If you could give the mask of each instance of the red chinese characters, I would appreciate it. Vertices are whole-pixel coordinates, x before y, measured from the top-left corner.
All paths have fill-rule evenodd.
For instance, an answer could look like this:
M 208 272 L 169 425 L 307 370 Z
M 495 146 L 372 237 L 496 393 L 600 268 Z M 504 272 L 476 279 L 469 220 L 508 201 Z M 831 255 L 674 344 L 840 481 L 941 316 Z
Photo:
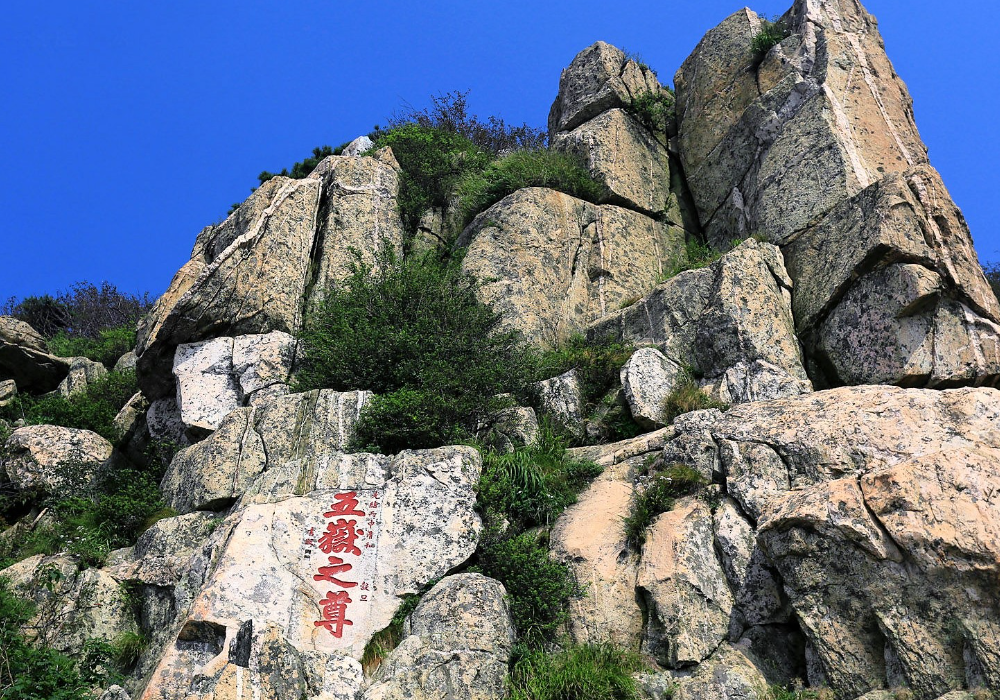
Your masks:
M 352 558 L 362 557 L 365 549 L 374 548 L 378 491 L 373 492 L 366 512 L 356 490 L 334 494 L 334 501 L 323 515 L 329 521 L 321 535 L 315 539 L 316 528 L 309 528 L 306 545 L 315 546 L 326 556 L 327 564 L 318 566 L 312 580 L 335 586 L 320 602 L 321 619 L 314 622 L 314 626 L 325 628 L 333 637 L 341 639 L 345 626 L 355 624 L 348 616 L 348 606 L 354 602 L 347 590 L 359 586 L 359 580 L 350 580 L 359 574 L 351 572 L 360 561 Z M 369 602 L 369 590 L 375 588 L 366 581 L 360 581 L 360 590 L 365 591 L 360 597 L 360 601 Z M 311 550 L 306 549 L 307 561 Z M 367 518 L 367 528 L 358 527 L 365 524 Z
M 314 626 L 326 628 L 335 638 L 341 638 L 343 633 L 343 626 L 348 625 L 353 625 L 353 622 L 346 617 L 347 605 L 352 601 L 347 592 L 341 591 L 336 592 L 330 591 L 320 603 L 322 614 L 322 619 L 314 622 Z

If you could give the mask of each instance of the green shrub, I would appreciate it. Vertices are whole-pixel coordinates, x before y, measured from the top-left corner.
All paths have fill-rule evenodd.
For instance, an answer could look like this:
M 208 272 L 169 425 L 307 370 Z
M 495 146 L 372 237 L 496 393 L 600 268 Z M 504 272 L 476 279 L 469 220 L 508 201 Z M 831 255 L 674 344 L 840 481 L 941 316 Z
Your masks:
M 48 340 L 49 351 L 56 356 L 65 357 L 85 357 L 94 361 L 100 362 L 109 368 L 113 367 L 117 360 L 135 347 L 137 334 L 134 326 L 125 326 L 117 328 L 100 330 L 97 339 L 83 336 L 72 336 L 62 330 Z
M 519 642 L 526 647 L 536 646 L 555 639 L 567 616 L 569 599 L 581 593 L 567 565 L 549 559 L 547 546 L 540 541 L 535 533 L 514 534 L 512 529 L 502 532 L 496 529 L 488 529 L 481 537 L 478 553 L 478 569 L 485 575 L 500 581 L 508 591 L 511 612 Z
M 489 427 L 509 401 L 496 397 L 507 392 L 523 393 L 530 377 L 530 355 L 519 334 L 500 330 L 501 316 L 476 298 L 477 283 L 454 262 L 443 261 L 430 254 L 400 260 L 390 251 L 384 250 L 373 268 L 356 262 L 352 276 L 330 293 L 308 320 L 301 334 L 305 362 L 297 377 L 298 390 L 321 388 L 370 390 L 379 395 L 367 404 L 357 425 L 355 445 L 392 453 L 404 448 L 433 447 L 471 437 Z
M 564 441 L 555 432 L 551 424 L 543 419 L 536 443 L 507 453 L 489 451 L 483 452 L 483 469 L 477 490 L 479 506 L 489 522 L 501 515 L 517 528 L 525 528 L 552 523 L 565 508 L 576 502 L 577 496 L 603 469 L 592 462 L 574 459 L 568 455 Z
M 641 697 L 632 674 L 643 669 L 639 654 L 606 644 L 589 645 L 570 645 L 554 653 L 549 653 L 543 650 L 533 650 L 523 656 L 513 666 L 509 680 L 512 700 L 637 700 Z
M 770 20 L 761 19 L 761 30 L 753 37 L 751 46 L 754 57 L 754 63 L 759 64 L 773 47 L 789 36 L 789 31 L 786 25 L 777 17 Z
M 625 107 L 626 111 L 633 115 L 642 125 L 655 134 L 666 134 L 675 118 L 675 98 L 669 91 L 646 91 L 633 98 Z
M 312 149 L 312 156 L 295 163 L 289 172 L 287 168 L 275 173 L 263 171 L 257 176 L 261 185 L 277 176 L 289 177 L 295 179 L 301 179 L 307 177 L 324 158 L 333 155 L 340 155 L 349 142 L 335 148 L 326 145 Z M 241 204 L 236 202 L 229 210 L 230 215 Z
M 664 401 L 663 410 L 664 423 L 671 424 L 677 416 L 696 410 L 713 409 L 726 410 L 730 407 L 724 403 L 715 400 L 708 396 L 699 386 L 692 373 L 687 371 Z
M 104 377 L 89 384 L 85 391 L 67 398 L 56 393 L 35 397 L 28 395 L 18 395 L 6 406 L 0 409 L 0 418 L 12 421 L 22 419 L 29 425 L 43 424 L 90 430 L 115 443 L 120 438 L 114 425 L 114 419 L 119 411 L 138 390 L 134 371 L 128 370 L 123 372 L 110 372 Z
M 546 150 L 526 151 L 514 152 L 502 157 L 481 170 L 468 170 L 457 183 L 456 192 L 463 225 L 467 225 L 479 213 L 510 194 L 525 187 L 544 187 L 560 191 L 578 198 L 595 203 L 603 201 L 607 195 L 606 186 L 591 175 L 580 157 L 572 154 Z
M 609 338 L 588 340 L 584 335 L 575 334 L 556 348 L 541 353 L 537 361 L 536 378 L 540 380 L 550 378 L 575 369 L 585 401 L 592 409 L 618 382 L 620 369 L 628 361 L 635 349 L 631 344 L 619 342 Z
M 630 546 L 637 549 L 645 542 L 646 532 L 657 515 L 669 511 L 677 498 L 694 493 L 704 485 L 705 481 L 698 472 L 684 465 L 675 464 L 660 472 L 654 474 L 651 479 L 637 494 L 633 500 L 629 515 L 624 520 L 626 538 Z
M 90 686 L 80 675 L 74 662 L 68 657 L 49 648 L 32 646 L 24 637 L 21 628 L 31 620 L 34 613 L 34 605 L 15 596 L 7 579 L 0 578 L 0 662 L 0 696 L 5 700 L 78 700 L 86 696 Z
M 80 337 L 100 340 L 102 331 L 117 329 L 124 327 L 133 328 L 151 307 L 153 302 L 148 293 L 136 295 L 119 291 L 114 284 L 103 282 L 100 287 L 85 281 L 73 284 L 69 291 L 60 292 L 54 296 L 28 297 L 22 300 L 12 297 L 4 304 L 0 313 L 14 316 L 28 323 L 46 338 L 51 338 L 61 333 L 74 338 Z
M 442 207 L 446 205 L 457 182 L 468 173 L 483 170 L 488 164 L 492 157 L 463 135 L 442 127 L 421 125 L 417 123 L 405 123 L 376 134 L 373 148 L 391 147 L 402 169 L 397 200 L 404 226 L 410 231 L 415 231 L 424 212 L 433 207 Z

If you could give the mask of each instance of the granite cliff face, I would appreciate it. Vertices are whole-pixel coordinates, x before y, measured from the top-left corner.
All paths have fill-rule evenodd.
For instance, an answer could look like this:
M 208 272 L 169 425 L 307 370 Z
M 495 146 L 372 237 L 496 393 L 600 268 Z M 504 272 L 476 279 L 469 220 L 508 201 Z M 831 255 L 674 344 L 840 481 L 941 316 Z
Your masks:
M 482 281 L 478 293 L 533 344 L 554 348 L 574 336 L 635 347 L 600 410 L 622 410 L 642 430 L 637 437 L 573 448 L 572 455 L 604 469 L 546 531 L 550 558 L 567 566 L 581 587 L 569 606 L 563 644 L 611 644 L 641 654 L 640 692 L 650 698 L 770 700 L 774 686 L 807 688 L 797 698 L 982 700 L 1000 688 L 1000 389 L 1000 307 L 980 269 L 966 223 L 930 162 L 914 121 L 909 94 L 886 56 L 876 22 L 856 0 L 798 0 L 779 21 L 784 37 L 762 54 L 754 45 L 765 21 L 747 8 L 732 14 L 703 38 L 675 75 L 676 96 L 647 68 L 603 41 L 585 49 L 564 69 L 548 120 L 550 149 L 576 155 L 607 188 L 597 204 L 542 186 L 519 189 L 479 214 L 453 241 L 464 269 Z M 324 293 L 348 277 L 352 259 L 376 264 L 381 245 L 403 252 L 407 239 L 397 206 L 401 168 L 391 150 L 369 151 L 370 142 L 325 159 L 303 180 L 275 176 L 225 219 L 197 235 L 191 256 L 140 327 L 133 360 L 141 389 L 117 418 L 125 438 L 115 446 L 90 431 L 34 424 L 14 429 L 0 453 L 0 487 L 29 501 L 66 484 L 68 461 L 84 481 L 115 473 L 148 441 L 169 440 L 179 448 L 159 486 L 172 511 L 100 567 L 86 568 L 73 553 L 35 554 L 0 572 L 37 605 L 31 634 L 77 656 L 86 641 L 140 633 L 147 641 L 122 687 L 102 688 L 104 700 L 286 700 L 492 699 L 507 697 L 509 665 L 518 640 L 507 589 L 470 567 L 485 532 L 476 494 L 484 463 L 478 448 L 456 445 L 381 455 L 350 451 L 353 429 L 372 394 L 365 388 L 295 392 L 294 381 L 302 321 Z M 101 373 L 80 361 L 50 356 L 42 337 L 16 319 L 0 318 L 0 401 L 16 392 L 76 391 Z M 540 383 L 538 407 L 580 439 L 589 434 L 580 377 L 569 372 Z M 662 471 L 681 468 L 701 486 L 656 514 L 638 543 L 624 519 Z M 666 417 L 663 403 L 687 382 L 725 406 Z M 671 275 L 693 241 L 720 251 L 712 263 Z M 399 615 L 396 640 L 373 670 L 365 647 Z M 45 513 L 31 512 L 0 534 L 0 545 L 44 523 Z M 674 110 L 663 128 L 652 128 L 637 106 L 645 99 Z M 533 409 L 513 409 L 521 440 L 530 443 L 538 428 Z

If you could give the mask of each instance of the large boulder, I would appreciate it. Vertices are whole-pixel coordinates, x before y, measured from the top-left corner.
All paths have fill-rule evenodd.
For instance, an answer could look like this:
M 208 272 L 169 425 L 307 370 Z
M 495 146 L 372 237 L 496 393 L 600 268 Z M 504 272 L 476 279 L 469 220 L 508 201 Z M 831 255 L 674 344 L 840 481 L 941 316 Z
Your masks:
M 14 380 L 19 390 L 23 392 L 47 392 L 56 389 L 69 370 L 71 360 L 50 355 L 44 338 L 28 324 L 10 316 L 0 316 L 0 380 Z
M 530 342 L 552 346 L 654 289 L 660 275 L 684 248 L 683 233 L 651 218 L 619 206 L 591 204 L 562 193 L 542 188 L 527 188 L 515 192 L 480 214 L 461 235 L 456 246 L 468 246 L 462 269 L 481 279 L 480 296 L 503 315 L 505 327 L 520 329 Z
M 791 284 L 784 267 L 780 251 L 774 246 L 748 239 L 708 267 L 683 272 L 657 286 L 652 292 L 635 303 L 591 325 L 587 337 L 613 339 L 637 345 L 653 345 L 673 364 L 689 367 L 707 386 L 730 385 L 727 373 L 735 368 L 746 376 L 747 366 L 759 361 L 766 362 L 777 375 L 746 390 L 727 390 L 724 395 L 730 398 L 761 399 L 800 394 L 810 389 L 794 327 L 791 305 Z M 668 393 L 675 371 L 664 369 L 660 372 L 663 388 L 656 395 Z M 639 409 L 640 420 L 652 420 L 645 416 L 646 409 Z
M 579 53 L 561 75 L 558 95 L 550 110 L 548 125 L 550 134 L 562 131 L 569 131 L 608 110 L 629 105 L 635 97 L 661 88 L 655 74 L 647 67 L 627 58 L 621 50 L 604 42 L 597 42 Z
M 917 697 L 933 698 L 954 688 L 955 678 L 996 688 L 1000 678 L 1000 616 L 993 593 L 1000 574 L 1000 512 L 990 495 L 1000 488 L 999 454 L 959 448 L 928 454 L 853 478 L 840 479 L 792 493 L 766 510 L 759 529 L 761 543 L 782 574 L 794 608 L 817 655 L 825 680 L 838 691 L 859 695 L 870 690 L 901 685 L 911 688 Z
M 257 478 L 264 484 L 236 508 L 216 530 L 207 549 L 188 566 L 203 578 L 189 604 L 179 611 L 172 625 L 172 641 L 168 643 L 142 697 L 148 700 L 182 697 L 200 677 L 221 679 L 227 665 L 263 666 L 255 647 L 240 646 L 240 634 L 251 620 L 253 629 L 270 629 L 286 648 L 287 658 L 309 657 L 308 667 L 329 675 L 332 668 L 361 670 L 357 662 L 371 636 L 389 623 L 405 596 L 412 594 L 466 560 L 475 549 L 481 527 L 473 489 L 481 469 L 480 455 L 471 447 L 450 447 L 402 453 L 393 457 L 374 455 L 343 455 L 327 445 L 322 433 L 295 437 L 305 459 L 287 461 Z M 286 478 L 275 479 L 272 472 L 284 472 Z
M 395 198 L 398 187 L 397 165 L 388 152 L 382 158 L 333 156 L 323 160 L 308 178 L 296 179 L 277 177 L 265 183 L 221 224 L 204 229 L 196 240 L 190 261 L 179 270 L 169 287 L 140 325 L 136 351 L 139 383 L 150 400 L 170 395 L 174 384 L 171 369 L 176 346 L 196 342 L 223 335 L 265 334 L 272 331 L 293 332 L 302 327 L 303 311 L 326 293 L 330 286 L 349 275 L 353 249 L 360 251 L 362 262 L 372 263 L 380 246 L 400 247 L 403 239 Z
M 231 411 L 252 401 L 257 394 L 266 390 L 282 389 L 278 393 L 286 393 L 295 358 L 296 340 L 287 333 L 275 331 L 270 333 L 239 336 L 235 338 L 221 337 L 195 343 L 178 345 L 175 353 L 173 371 L 177 386 L 177 403 L 186 433 L 192 440 L 202 437 L 218 428 L 222 421 Z
M 49 425 L 32 425 L 16 429 L 7 440 L 0 455 L 0 474 L 5 474 L 13 486 L 18 490 L 56 493 L 63 489 L 85 489 L 95 485 L 109 467 L 114 448 L 106 439 L 90 431 Z
M 928 160 L 913 119 L 910 96 L 886 57 L 876 21 L 857 3 L 820 3 L 798 0 L 782 19 L 790 35 L 763 56 L 753 54 L 753 38 L 762 28 L 762 19 L 750 10 L 740 10 L 708 33 L 677 73 L 678 148 L 690 189 L 709 240 L 717 245 L 753 233 L 782 247 L 793 282 L 796 327 L 806 345 L 813 380 L 825 385 L 880 383 L 926 386 L 992 382 L 1000 373 L 1000 308 L 983 278 L 965 222 Z
M 107 571 L 96 568 L 83 568 L 77 558 L 67 554 L 48 556 L 39 554 L 23 560 L 3 570 L 0 574 L 10 581 L 13 592 L 31 601 L 35 606 L 34 614 L 23 630 L 31 640 L 78 658 L 82 657 L 86 643 L 92 640 L 112 643 L 123 633 L 138 633 L 139 629 L 128 599 L 123 595 L 120 581 Z
M 107 376 L 107 369 L 99 362 L 93 361 L 85 357 L 68 358 L 70 363 L 67 375 L 60 383 L 57 388 L 60 394 L 67 398 L 77 394 L 84 393 L 91 384 Z
M 719 646 L 729 632 L 729 620 L 734 603 L 726 578 L 714 549 L 712 515 L 707 505 L 693 497 L 678 503 L 674 509 L 658 516 L 651 525 L 643 550 L 636 584 L 645 601 L 649 617 L 643 640 L 643 650 L 651 655 L 662 665 L 673 668 L 695 665 L 709 657 Z
M 507 593 L 501 583 L 479 574 L 460 574 L 444 578 L 427 593 L 405 623 L 403 640 L 380 666 L 370 685 L 362 696 L 362 700 L 428 700 L 442 698 L 450 700 L 491 700 L 505 696 L 508 665 L 515 637 L 513 624 L 506 599 Z
M 287 476 L 295 483 L 301 474 L 309 474 L 330 458 L 328 454 L 344 452 L 353 433 L 353 427 L 370 393 L 318 390 L 274 398 L 258 406 L 233 409 L 221 422 L 217 430 L 206 439 L 182 450 L 174 457 L 161 483 L 161 488 L 168 503 L 180 513 L 198 509 L 220 510 L 231 505 L 262 472 L 270 471 L 268 478 L 274 480 Z M 294 471 L 289 475 L 284 471 L 286 467 Z

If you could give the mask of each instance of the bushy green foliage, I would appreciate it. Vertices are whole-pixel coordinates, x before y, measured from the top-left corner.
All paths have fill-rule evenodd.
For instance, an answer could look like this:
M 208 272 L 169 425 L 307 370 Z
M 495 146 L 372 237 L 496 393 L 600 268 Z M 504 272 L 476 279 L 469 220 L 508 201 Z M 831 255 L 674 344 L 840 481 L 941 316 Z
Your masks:
M 633 98 L 625 107 L 628 112 L 634 116 L 642 125 L 655 134 L 661 135 L 666 134 L 675 118 L 675 98 L 669 91 L 646 91 Z
M 113 421 L 119 411 L 138 390 L 134 371 L 127 370 L 122 372 L 111 371 L 104 377 L 90 383 L 85 391 L 66 398 L 57 393 L 40 396 L 18 395 L 6 406 L 0 409 L 0 418 L 11 421 L 22 419 L 28 424 L 45 424 L 90 430 L 115 443 L 119 438 Z
M 567 565 L 549 559 L 547 546 L 535 532 L 516 534 L 513 528 L 502 531 L 492 527 L 482 534 L 478 551 L 478 569 L 485 575 L 500 581 L 508 592 L 512 617 L 520 644 L 527 648 L 536 646 L 555 639 L 561 626 L 567 618 L 568 599 L 581 593 Z
M 753 37 L 751 45 L 755 64 L 759 64 L 773 47 L 789 36 L 789 31 L 786 25 L 777 17 L 770 20 L 761 20 L 761 30 Z
M 50 338 L 61 333 L 72 338 L 88 338 L 100 341 L 102 331 L 124 328 L 133 328 L 152 305 L 153 301 L 147 293 L 138 295 L 122 292 L 109 282 L 104 282 L 99 286 L 86 281 L 73 284 L 69 290 L 58 293 L 54 296 L 28 297 L 22 300 L 11 296 L 0 311 L 4 315 L 12 315 L 29 324 L 45 337 Z
M 162 474 L 161 466 L 156 470 L 127 467 L 116 469 L 102 476 L 96 486 L 87 488 L 80 482 L 63 490 L 73 496 L 57 494 L 44 498 L 38 505 L 48 509 L 48 517 L 29 531 L 5 541 L 0 552 L 0 568 L 33 555 L 65 552 L 78 556 L 84 566 L 100 566 L 111 551 L 134 544 L 139 535 L 157 519 L 176 514 L 165 506 L 158 484 Z M 62 472 L 72 478 L 74 471 L 79 472 L 80 467 L 71 462 L 60 466 Z M 0 498 L 0 510 L 18 506 L 18 502 Z
M 678 381 L 674 388 L 664 401 L 663 410 L 664 423 L 669 424 L 678 416 L 695 410 L 714 409 L 726 410 L 730 407 L 724 403 L 717 401 L 706 394 L 699 386 L 691 371 L 687 371 Z
M 30 621 L 34 613 L 34 605 L 13 594 L 8 579 L 0 578 L 0 697 L 4 700 L 76 700 L 86 697 L 90 685 L 80 674 L 74 662 L 68 657 L 47 647 L 37 647 L 27 642 L 20 628 Z
M 312 149 L 312 156 L 296 162 L 290 170 L 286 168 L 276 173 L 263 171 L 257 176 L 261 185 L 277 176 L 289 177 L 295 179 L 301 179 L 307 177 L 324 158 L 333 155 L 340 155 L 348 144 L 346 143 L 336 148 L 326 145 Z M 238 208 L 239 202 L 230 207 L 230 214 Z
M 480 508 L 487 514 L 487 522 L 502 516 L 513 526 L 523 528 L 551 524 L 565 508 L 576 502 L 577 495 L 589 482 L 604 470 L 593 462 L 574 459 L 567 453 L 565 442 L 555 431 L 549 422 L 543 420 L 535 443 L 507 453 L 488 451 L 483 453 L 483 469 L 477 490 Z
M 640 696 L 633 674 L 644 667 L 636 652 L 621 649 L 609 644 L 569 645 L 553 654 L 542 650 L 532 650 L 520 658 L 513 666 L 509 680 L 512 700 L 638 700 Z
M 461 134 L 443 127 L 413 123 L 405 123 L 375 134 L 374 148 L 391 147 L 394 155 L 402 168 L 397 199 L 401 217 L 407 230 L 415 231 L 423 212 L 433 207 L 442 207 L 446 205 L 457 182 L 468 173 L 480 171 L 490 162 L 491 156 Z
M 628 543 L 636 549 L 645 543 L 646 531 L 657 515 L 669 511 L 677 498 L 694 493 L 704 485 L 705 481 L 698 472 L 684 465 L 675 464 L 653 474 L 651 479 L 644 485 L 634 498 L 629 515 L 624 519 L 625 531 Z
M 309 318 L 302 333 L 304 365 L 298 376 L 298 389 L 331 388 L 340 390 L 367 389 L 378 394 L 365 407 L 356 428 L 356 446 L 392 453 L 405 448 L 433 447 L 470 437 L 489 426 L 509 401 L 496 396 L 509 392 L 523 392 L 529 378 L 530 356 L 519 334 L 500 330 L 501 316 L 476 298 L 476 280 L 462 272 L 456 261 L 444 261 L 430 254 L 399 260 L 390 250 L 384 250 L 373 267 L 356 262 L 352 275 L 329 295 Z
M 412 594 L 405 596 L 403 602 L 394 615 L 388 626 L 373 635 L 365 647 L 361 661 L 362 667 L 366 674 L 370 675 L 402 640 L 403 625 L 406 619 L 416 608 L 423 594 L 417 595 Z M 436 581 L 424 587 L 424 593 L 432 587 Z
M 517 190 L 528 187 L 543 187 L 553 189 L 587 201 L 599 203 L 607 197 L 607 187 L 591 174 L 580 157 L 572 154 L 547 150 L 522 150 L 505 155 L 481 170 L 473 169 L 467 170 L 457 184 L 455 190 L 463 225 L 468 224 L 477 214 Z
M 982 265 L 982 269 L 985 277 L 990 286 L 993 291 L 994 295 L 1000 298 L 1000 263 L 995 262 Z
M 469 91 L 453 91 L 431 97 L 431 106 L 420 110 L 408 109 L 389 120 L 389 129 L 412 123 L 425 127 L 439 129 L 460 135 L 471 142 L 478 148 L 493 157 L 516 151 L 545 149 L 547 142 L 547 131 L 524 124 L 517 126 L 509 124 L 499 117 L 491 116 L 484 120 L 469 112 L 468 97 Z M 384 131 L 377 126 L 372 135 L 373 140 Z
M 49 351 L 56 356 L 65 357 L 85 357 L 94 361 L 100 362 L 109 368 L 113 367 L 117 360 L 135 347 L 137 334 L 134 326 L 125 326 L 117 328 L 112 328 L 99 331 L 97 338 L 70 335 L 65 331 L 61 331 L 48 340 Z
M 536 372 L 538 380 L 554 377 L 574 369 L 580 382 L 585 401 L 593 406 L 618 382 L 620 368 L 628 361 L 635 349 L 631 344 L 619 342 L 610 338 L 599 338 L 589 340 L 581 334 L 575 334 L 555 348 L 542 352 L 539 357 Z

